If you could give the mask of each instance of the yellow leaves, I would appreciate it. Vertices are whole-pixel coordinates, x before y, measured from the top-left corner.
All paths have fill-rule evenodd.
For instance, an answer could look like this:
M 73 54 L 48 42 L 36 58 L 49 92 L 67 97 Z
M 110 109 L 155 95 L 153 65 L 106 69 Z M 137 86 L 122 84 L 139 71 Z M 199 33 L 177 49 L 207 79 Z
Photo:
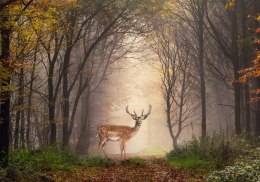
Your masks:
M 63 16 L 64 10 L 69 7 L 68 4 L 75 3 L 75 0 L 68 0 L 70 1 L 62 0 L 51 0 L 53 1 L 45 0 L 39 1 L 34 1 L 32 5 L 28 7 L 25 11 L 22 11 L 24 5 L 21 2 L 17 3 L 10 7 L 10 25 L 5 25 L 12 27 L 12 41 L 11 49 L 14 55 L 18 55 L 21 51 L 25 54 L 30 51 L 33 46 L 38 42 L 38 40 L 49 35 L 53 31 L 57 32 L 61 31 L 60 26 L 64 20 Z
M 10 84 L 6 86 L 0 86 L 0 92 L 7 92 L 15 90 L 16 86 Z
M 225 9 L 229 9 L 233 7 L 235 4 L 235 0 L 230 0 L 230 2 L 226 3 L 224 7 Z
M 258 21 L 260 21 L 260 15 L 255 19 Z

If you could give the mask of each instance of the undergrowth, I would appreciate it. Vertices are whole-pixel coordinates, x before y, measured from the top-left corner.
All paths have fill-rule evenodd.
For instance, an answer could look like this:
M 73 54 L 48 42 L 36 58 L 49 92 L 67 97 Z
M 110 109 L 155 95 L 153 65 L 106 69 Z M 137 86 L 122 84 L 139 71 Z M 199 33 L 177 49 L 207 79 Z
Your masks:
M 260 174 L 256 172 L 259 168 L 260 155 L 259 142 L 250 138 L 246 137 L 228 138 L 221 134 L 214 133 L 211 137 L 208 137 L 201 139 L 192 138 L 194 139 L 186 145 L 179 149 L 171 151 L 166 155 L 165 159 L 168 164 L 174 168 L 185 169 L 194 171 L 196 175 L 200 176 L 204 176 L 204 180 L 208 176 L 207 180 L 210 181 L 222 182 L 223 181 L 233 181 L 231 180 L 225 180 L 232 176 L 240 176 L 234 181 L 247 181 L 246 175 L 248 175 L 248 181 L 253 181 L 256 179 L 260 178 Z M 251 176 L 259 176 L 253 180 Z M 233 166 L 231 167 L 225 167 L 227 166 Z M 220 176 L 225 176 L 221 178 Z
M 9 162 L 8 167 L 4 169 L 0 167 L 0 181 L 29 181 L 48 180 L 48 172 L 52 170 L 72 171 L 75 170 L 77 165 L 83 165 L 87 167 L 92 166 L 104 166 L 109 165 L 113 162 L 111 159 L 99 157 L 94 157 L 86 158 L 88 157 L 80 158 L 74 152 L 56 147 L 57 146 L 53 146 L 33 151 L 25 149 L 10 150 L 9 157 Z

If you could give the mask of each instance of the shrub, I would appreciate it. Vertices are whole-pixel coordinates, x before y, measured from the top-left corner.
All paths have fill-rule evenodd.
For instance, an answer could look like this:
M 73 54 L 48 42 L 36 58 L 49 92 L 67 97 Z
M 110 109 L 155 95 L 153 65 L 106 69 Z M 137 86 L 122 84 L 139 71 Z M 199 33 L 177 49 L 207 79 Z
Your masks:
M 259 164 L 251 164 L 253 165 L 238 166 L 240 165 L 230 166 L 227 167 L 223 170 L 219 171 L 215 171 L 208 176 L 207 181 L 210 182 L 258 182 L 260 179 L 260 169 Z
M 228 166 L 224 169 L 220 171 L 215 171 L 210 174 L 207 179 L 207 181 L 212 182 L 224 182 L 228 181 L 233 182 L 256 182 L 260 181 L 260 147 L 257 147 L 256 143 L 251 143 L 252 141 L 247 142 L 247 141 L 243 139 L 239 139 L 236 145 L 242 147 L 239 149 L 241 153 L 238 155 L 235 161 L 234 166 Z M 243 144 L 243 146 L 240 145 Z
M 243 138 L 226 138 L 223 134 L 214 132 L 211 137 L 207 137 L 202 139 L 197 139 L 195 138 L 185 146 L 177 150 L 173 150 L 166 155 L 166 160 L 170 165 L 178 168 L 182 168 L 193 169 L 196 171 L 210 171 L 218 169 L 223 169 L 226 165 L 233 164 L 235 160 L 238 156 L 240 154 L 246 155 L 247 150 L 254 148 L 255 141 L 249 141 Z
M 7 174 L 7 173 L 6 169 L 4 169 L 0 167 L 0 181 L 5 181 Z
M 46 148 L 40 150 L 32 151 L 25 149 L 10 150 L 9 157 L 9 166 L 4 171 L 0 171 L 0 174 L 6 172 L 6 177 L 10 179 L 22 181 L 25 178 L 32 181 L 38 179 L 38 177 L 45 176 L 46 171 L 50 169 L 55 169 L 70 170 L 73 164 L 74 164 L 79 160 L 76 154 L 69 151 L 60 149 L 54 146 Z

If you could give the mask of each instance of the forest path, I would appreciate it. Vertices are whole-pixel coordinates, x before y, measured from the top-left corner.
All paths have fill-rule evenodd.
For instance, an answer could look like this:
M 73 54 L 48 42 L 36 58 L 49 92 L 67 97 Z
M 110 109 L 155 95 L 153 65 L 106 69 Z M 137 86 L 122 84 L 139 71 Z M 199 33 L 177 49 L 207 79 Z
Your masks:
M 122 162 L 120 164 L 119 162 L 114 165 L 106 167 L 107 168 L 102 168 L 93 179 L 93 181 L 102 181 L 125 182 L 134 182 L 132 181 L 141 182 L 147 182 L 151 181 L 158 182 L 171 182 L 169 181 L 176 182 L 181 182 L 185 181 L 183 172 L 179 170 L 176 170 L 163 163 L 159 161 L 154 160 L 154 161 L 150 160 L 145 164 L 130 164 Z
M 195 181 L 199 182 L 201 180 L 192 179 L 191 177 L 192 173 L 185 171 L 177 169 L 172 168 L 162 160 L 156 158 L 154 159 L 150 157 L 145 157 L 149 159 L 140 160 L 140 163 L 138 162 L 139 160 L 135 161 L 121 160 L 116 159 L 112 164 L 105 166 L 87 166 L 89 167 L 79 165 L 75 169 L 67 171 L 53 171 L 50 173 L 51 181 L 64 182 L 97 182 L 180 182 Z

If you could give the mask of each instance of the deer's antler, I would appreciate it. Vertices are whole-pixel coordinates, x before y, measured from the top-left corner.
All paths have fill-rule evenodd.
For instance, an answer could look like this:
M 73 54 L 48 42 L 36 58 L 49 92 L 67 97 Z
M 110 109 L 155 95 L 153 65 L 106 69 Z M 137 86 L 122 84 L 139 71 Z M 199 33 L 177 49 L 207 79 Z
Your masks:
M 143 113 L 144 109 L 142 112 L 142 116 L 146 116 L 147 117 L 151 112 L 152 107 L 150 103 L 149 108 L 149 110 L 147 114 L 143 115 Z
M 127 104 L 126 111 L 127 113 L 133 117 L 138 115 L 136 113 L 134 110 L 134 114 L 131 114 L 128 109 L 128 105 Z

